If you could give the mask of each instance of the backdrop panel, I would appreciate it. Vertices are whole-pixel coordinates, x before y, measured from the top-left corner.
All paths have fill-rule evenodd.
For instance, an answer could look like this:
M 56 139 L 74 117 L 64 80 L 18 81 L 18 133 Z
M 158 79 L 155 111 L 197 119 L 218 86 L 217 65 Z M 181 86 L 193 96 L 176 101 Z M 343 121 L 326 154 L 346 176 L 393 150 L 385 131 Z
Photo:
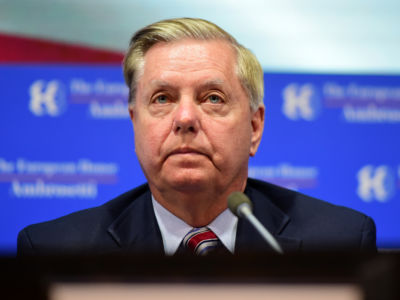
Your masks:
M 146 181 L 134 153 L 133 133 L 127 110 L 127 89 L 124 84 L 120 66 L 69 66 L 62 65 L 42 66 L 2 65 L 0 69 L 1 100 L 0 105 L 0 231 L 0 250 L 15 252 L 17 232 L 28 224 L 48 220 L 81 209 L 98 205 Z M 400 76 L 380 76 L 265 73 L 266 127 L 258 154 L 250 160 L 249 175 L 300 191 L 336 204 L 352 207 L 373 217 L 377 224 L 379 247 L 400 245 L 400 222 L 397 217 L 400 207 L 400 143 L 399 139 L 400 119 Z

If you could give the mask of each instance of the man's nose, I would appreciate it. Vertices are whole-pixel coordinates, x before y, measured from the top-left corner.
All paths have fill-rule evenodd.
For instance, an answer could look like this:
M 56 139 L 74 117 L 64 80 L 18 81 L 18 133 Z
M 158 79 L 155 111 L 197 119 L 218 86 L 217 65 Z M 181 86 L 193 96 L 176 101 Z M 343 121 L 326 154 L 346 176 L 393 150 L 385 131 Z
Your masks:
M 175 116 L 174 120 L 174 124 L 173 128 L 175 133 L 186 133 L 190 132 L 195 133 L 197 132 L 199 127 L 198 110 L 197 106 L 194 100 L 186 98 L 180 100 Z

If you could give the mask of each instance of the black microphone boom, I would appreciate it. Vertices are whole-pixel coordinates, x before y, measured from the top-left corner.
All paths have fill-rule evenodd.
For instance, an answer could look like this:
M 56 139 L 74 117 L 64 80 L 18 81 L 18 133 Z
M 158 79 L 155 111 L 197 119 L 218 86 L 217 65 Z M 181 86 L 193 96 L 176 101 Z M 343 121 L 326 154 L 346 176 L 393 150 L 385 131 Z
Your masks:
M 238 192 L 234 192 L 228 196 L 228 206 L 232 213 L 239 217 L 243 217 L 247 219 L 254 227 L 270 246 L 278 253 L 283 254 L 283 252 L 280 246 L 276 240 L 271 234 L 252 213 L 252 204 L 250 200 L 244 193 Z

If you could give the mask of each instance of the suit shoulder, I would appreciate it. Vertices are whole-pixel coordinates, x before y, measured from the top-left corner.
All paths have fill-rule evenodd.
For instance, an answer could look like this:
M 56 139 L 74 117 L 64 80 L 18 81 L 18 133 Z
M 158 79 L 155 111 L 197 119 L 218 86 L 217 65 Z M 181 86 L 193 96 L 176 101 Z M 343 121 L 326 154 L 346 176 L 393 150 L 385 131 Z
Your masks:
M 272 207 L 276 208 L 290 220 L 283 229 L 285 235 L 298 238 L 302 241 L 303 250 L 317 250 L 326 249 L 332 251 L 333 249 L 352 250 L 376 250 L 376 229 L 374 221 L 369 217 L 362 213 L 350 208 L 336 205 L 284 188 L 268 183 L 257 180 L 250 179 L 247 184 L 253 189 L 252 193 L 259 201 L 272 203 Z
M 18 236 L 18 253 L 23 248 L 31 247 L 36 248 L 38 244 L 42 249 L 44 245 L 56 244 L 65 245 L 81 242 L 89 237 L 95 238 L 98 234 L 106 232 L 104 231 L 116 217 L 128 206 L 140 196 L 148 191 L 147 183 L 127 192 L 99 206 L 82 210 L 48 221 L 30 225 L 21 230 Z
M 308 220 L 312 220 L 317 223 L 320 222 L 327 223 L 332 222 L 337 223 L 339 219 L 344 224 L 363 226 L 365 222 L 369 222 L 369 217 L 362 213 L 353 209 L 346 207 L 337 205 L 288 189 L 263 181 L 253 179 L 249 179 L 249 185 L 266 196 L 276 206 L 285 213 L 293 218 L 301 218 L 303 221 Z
M 122 194 L 118 196 L 113 199 L 106 202 L 99 206 L 94 207 L 74 212 L 69 214 L 52 220 L 31 225 L 26 228 L 38 228 L 43 229 L 48 226 L 61 225 L 66 225 L 70 223 L 75 224 L 80 224 L 81 222 L 88 223 L 92 222 L 94 217 L 100 219 L 102 216 L 111 218 L 112 219 L 129 205 L 137 198 L 142 194 L 148 191 L 147 184 L 138 187 Z

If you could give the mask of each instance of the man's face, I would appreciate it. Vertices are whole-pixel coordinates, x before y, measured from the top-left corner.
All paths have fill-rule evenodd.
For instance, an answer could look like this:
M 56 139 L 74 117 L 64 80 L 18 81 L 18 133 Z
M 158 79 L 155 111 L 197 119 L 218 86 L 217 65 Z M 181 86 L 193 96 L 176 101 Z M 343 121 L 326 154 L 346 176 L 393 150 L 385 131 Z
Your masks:
M 198 41 L 189 39 L 170 43 L 158 43 L 146 53 L 143 73 L 138 82 L 135 103 L 130 109 L 130 113 L 134 127 L 136 153 L 151 188 L 156 188 L 160 193 L 171 189 L 183 192 L 210 189 L 219 192 L 242 189 L 246 181 L 249 155 L 254 155 L 260 142 L 263 126 L 264 111 L 262 107 L 255 112 L 251 112 L 248 98 L 235 72 L 236 58 L 233 50 L 225 41 Z

